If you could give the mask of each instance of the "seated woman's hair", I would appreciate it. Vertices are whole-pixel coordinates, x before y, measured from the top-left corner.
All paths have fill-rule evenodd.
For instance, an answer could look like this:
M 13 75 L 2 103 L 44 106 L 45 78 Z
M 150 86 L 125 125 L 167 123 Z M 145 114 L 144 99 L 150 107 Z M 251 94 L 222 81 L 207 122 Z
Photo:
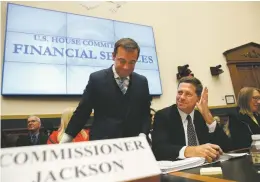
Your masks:
M 58 133 L 57 140 L 60 141 L 68 125 L 75 110 L 75 108 L 68 108 L 64 110 L 61 116 L 61 121 L 59 129 L 58 128 Z M 88 134 L 82 129 L 80 132 L 85 140 L 86 139 L 88 138 Z
M 238 95 L 238 100 L 239 112 L 244 115 L 248 115 L 254 122 L 258 124 L 258 122 L 253 113 L 258 113 L 259 107 L 258 109 L 259 105 L 255 111 L 252 110 L 250 104 L 252 104 L 253 98 L 254 100 L 253 94 L 254 96 L 254 91 L 256 91 L 260 93 L 259 90 L 259 89 L 252 87 L 245 87 L 241 89 Z
M 242 88 L 239 92 L 238 97 L 238 105 L 240 110 L 239 111 L 240 113 L 249 115 L 253 113 L 252 112 L 250 106 L 250 102 L 253 96 L 253 92 L 256 91 L 260 92 L 259 91 L 257 88 L 251 87 L 246 87 Z

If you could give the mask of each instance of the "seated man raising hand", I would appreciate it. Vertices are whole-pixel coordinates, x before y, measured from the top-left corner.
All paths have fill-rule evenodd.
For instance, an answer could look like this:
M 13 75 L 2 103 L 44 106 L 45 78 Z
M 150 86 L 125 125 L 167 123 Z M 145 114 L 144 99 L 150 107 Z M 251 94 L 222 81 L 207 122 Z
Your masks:
M 222 150 L 227 151 L 230 145 L 230 139 L 225 134 L 223 130 L 216 124 L 208 107 L 208 89 L 203 87 L 200 81 L 193 77 L 184 77 L 179 81 L 176 99 L 176 104 L 165 108 L 157 112 L 155 116 L 152 135 L 152 148 L 157 160 L 172 160 L 181 159 L 189 157 L 204 157 L 209 162 L 216 160 L 222 152 Z M 194 110 L 196 105 L 198 110 Z

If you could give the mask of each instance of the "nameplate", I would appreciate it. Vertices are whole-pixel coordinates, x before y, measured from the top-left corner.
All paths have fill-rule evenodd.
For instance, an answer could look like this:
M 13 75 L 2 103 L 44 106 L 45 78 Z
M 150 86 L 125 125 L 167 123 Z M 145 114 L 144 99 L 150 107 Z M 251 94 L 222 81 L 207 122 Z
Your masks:
M 145 137 L 132 137 L 128 138 L 101 140 L 84 142 L 48 145 L 42 145 L 25 147 L 7 148 L 2 149 L 1 154 L 1 168 L 2 176 L 1 178 L 3 182 L 83 182 L 98 181 L 96 182 L 107 181 L 134 181 L 140 179 L 151 178 L 159 175 L 160 171 L 155 158 Z

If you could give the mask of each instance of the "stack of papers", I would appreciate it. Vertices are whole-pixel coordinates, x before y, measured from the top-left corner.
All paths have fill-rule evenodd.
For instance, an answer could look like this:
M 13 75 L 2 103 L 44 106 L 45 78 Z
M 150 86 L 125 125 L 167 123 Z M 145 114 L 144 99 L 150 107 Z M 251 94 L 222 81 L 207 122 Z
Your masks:
M 157 161 L 160 169 L 161 169 L 162 173 L 164 174 L 168 173 L 182 170 L 197 167 L 203 165 L 205 161 L 205 158 L 199 157 L 193 157 L 191 158 L 187 158 L 182 160 L 176 161 Z
M 210 164 L 218 162 L 221 162 L 234 158 L 242 157 L 249 154 L 247 153 L 223 153 L 225 154 L 221 155 L 219 159 L 211 163 L 206 162 L 205 159 L 206 158 L 199 157 L 195 157 L 187 158 L 182 160 L 176 161 L 157 161 L 162 173 L 164 174 L 177 171 L 188 169 L 196 167 Z
M 218 161 L 222 162 L 230 159 L 233 158 L 243 157 L 244 156 L 249 154 L 247 153 L 224 153 L 224 154 L 220 156 L 220 158 L 216 161 Z

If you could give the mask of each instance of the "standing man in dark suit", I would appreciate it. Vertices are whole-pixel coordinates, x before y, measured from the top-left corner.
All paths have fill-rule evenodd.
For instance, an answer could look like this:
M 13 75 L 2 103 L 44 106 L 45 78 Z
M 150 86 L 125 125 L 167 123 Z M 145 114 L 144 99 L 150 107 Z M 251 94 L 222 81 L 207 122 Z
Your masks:
M 28 135 L 20 135 L 16 143 L 16 146 L 26 146 L 37 145 L 46 144 L 47 142 L 48 136 L 41 133 L 40 134 L 41 121 L 39 117 L 32 115 L 28 117 L 27 122 Z
M 94 120 L 90 132 L 90 140 L 96 140 L 116 138 L 137 136 L 140 135 L 147 135 L 150 129 L 151 122 L 150 115 L 150 98 L 147 78 L 134 72 L 133 72 L 140 53 L 140 49 L 137 43 L 133 40 L 129 38 L 124 38 L 117 41 L 114 46 L 113 58 L 114 63 L 110 68 L 95 72 L 90 75 L 88 83 L 84 91 L 83 96 L 69 123 L 60 143 L 71 142 L 72 140 L 85 125 L 93 109 L 94 109 Z
M 218 158 L 222 151 L 222 149 L 227 150 L 230 143 L 228 138 L 223 131 L 214 120 L 208 107 L 208 89 L 203 87 L 200 81 L 193 77 L 184 77 L 179 81 L 176 99 L 176 104 L 161 110 L 156 113 L 152 135 L 152 148 L 157 160 L 175 160 L 179 158 L 181 159 L 191 157 L 203 157 L 210 162 Z M 193 109 L 197 106 L 198 111 Z

